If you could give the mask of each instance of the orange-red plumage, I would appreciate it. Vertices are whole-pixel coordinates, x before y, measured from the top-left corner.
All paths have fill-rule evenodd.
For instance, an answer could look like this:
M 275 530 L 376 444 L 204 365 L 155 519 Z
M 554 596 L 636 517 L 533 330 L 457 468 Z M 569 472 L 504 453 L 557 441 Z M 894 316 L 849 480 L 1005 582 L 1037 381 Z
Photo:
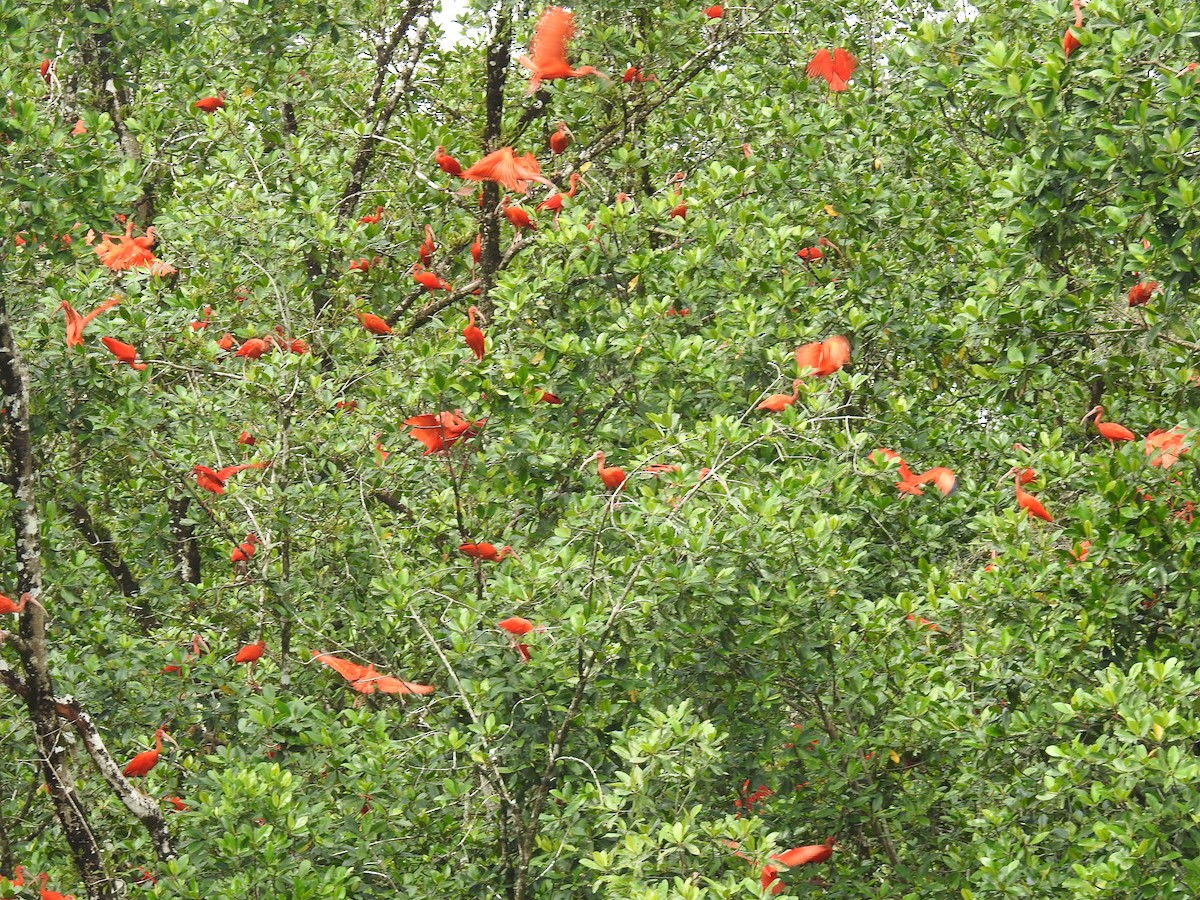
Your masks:
M 613 466 L 605 466 L 605 452 L 597 451 L 591 458 L 597 460 L 597 469 L 600 479 L 609 490 L 621 490 L 626 480 L 625 472 L 621 468 Z
M 1094 416 L 1094 422 L 1099 433 L 1112 443 L 1120 441 L 1131 441 L 1135 439 L 1134 433 L 1127 428 L 1119 424 L 1111 422 L 1102 422 L 1102 417 L 1104 410 L 1103 406 L 1096 405 L 1080 421 L 1085 422 Z
M 463 179 L 475 181 L 493 181 L 518 194 L 524 194 L 532 180 L 554 188 L 553 183 L 540 174 L 540 166 L 532 153 L 527 153 L 522 157 L 516 157 L 511 147 L 503 147 L 485 156 L 460 174 Z M 470 188 L 465 188 L 459 193 L 469 192 Z
M 194 108 L 210 114 L 224 107 L 225 103 L 225 92 L 221 91 L 217 96 L 211 96 L 205 97 L 197 101 L 193 104 Z
M 436 158 L 436 162 L 439 168 L 445 173 L 455 177 L 460 177 L 464 174 L 461 165 L 454 157 L 447 154 L 444 146 L 439 145 L 437 149 Z
M 528 93 L 535 93 L 539 88 L 542 80 L 562 79 L 592 75 L 604 76 L 591 66 L 573 68 L 567 60 L 568 45 L 575 34 L 574 15 L 561 7 L 552 6 L 545 9 L 539 18 L 530 46 L 530 55 L 519 57 L 520 64 L 531 71 Z
M 806 75 L 810 78 L 822 78 L 827 82 L 831 91 L 839 92 L 847 89 L 849 80 L 857 66 L 857 59 L 841 47 L 831 52 L 823 47 L 814 56 L 806 68 Z
M 373 665 L 363 666 L 327 653 L 323 654 L 315 650 L 311 652 L 314 659 L 328 666 L 346 679 L 354 690 L 364 694 L 370 694 L 375 692 L 411 695 L 427 695 L 436 690 L 433 686 L 404 681 L 390 676 L 382 675 L 376 671 Z
M 487 542 L 465 543 L 460 545 L 458 549 L 467 556 L 479 559 L 498 562 L 509 556 L 516 557 L 511 546 L 506 545 L 501 548 L 497 549 L 494 544 Z
M 217 470 L 198 464 L 193 467 L 193 472 L 200 487 L 214 494 L 224 494 L 224 489 L 227 479 L 238 472 L 249 469 L 263 469 L 269 465 L 269 461 L 261 461 L 257 462 L 230 466 Z
M 392 329 L 384 319 L 372 313 L 354 313 L 355 317 L 359 320 L 363 327 L 371 333 L 378 336 L 392 334 Z
M 162 750 L 162 739 L 165 732 L 165 727 L 159 727 L 154 734 L 155 747 L 151 750 L 147 750 L 136 754 L 123 770 L 123 774 L 127 777 L 138 777 L 145 776 L 157 763 Z
M 816 377 L 825 377 L 837 371 L 849 362 L 851 353 L 849 341 L 844 336 L 836 335 L 823 341 L 811 343 L 796 349 L 794 356 L 802 376 L 806 374 L 805 369 L 811 370 L 810 374 Z
M 239 664 L 254 663 L 258 661 L 264 654 L 266 645 L 264 640 L 260 639 L 257 641 L 246 645 L 241 648 L 236 655 L 234 661 Z
M 487 420 L 486 418 L 472 422 L 463 417 L 460 411 L 451 412 L 443 411 L 437 414 L 425 414 L 409 417 L 404 424 L 412 428 L 412 436 L 426 446 L 426 455 L 448 449 L 461 439 L 473 437 L 481 431 Z
M 565 122 L 561 121 L 556 124 L 556 131 L 549 137 L 549 146 L 553 155 L 560 155 L 565 152 L 571 142 L 572 134 Z
M 786 408 L 795 403 L 798 398 L 799 389 L 802 379 L 794 379 L 792 394 L 779 394 L 771 395 L 764 399 L 757 407 L 757 409 L 764 410 L 771 412 L 781 412 Z
M 146 369 L 148 365 L 136 361 L 137 351 L 133 346 L 111 337 L 106 336 L 101 339 L 106 348 L 115 356 L 119 363 L 123 363 L 138 371 Z
M 462 333 L 466 343 L 473 353 L 477 360 L 483 360 L 485 356 L 485 336 L 481 329 L 475 325 L 475 318 L 479 313 L 478 309 L 472 305 L 468 311 L 469 321 Z
M 68 347 L 79 346 L 83 344 L 83 331 L 97 316 L 121 303 L 123 298 L 118 295 L 114 295 L 86 314 L 81 316 L 66 299 L 62 301 L 59 308 L 64 311 L 66 318 L 66 342 Z

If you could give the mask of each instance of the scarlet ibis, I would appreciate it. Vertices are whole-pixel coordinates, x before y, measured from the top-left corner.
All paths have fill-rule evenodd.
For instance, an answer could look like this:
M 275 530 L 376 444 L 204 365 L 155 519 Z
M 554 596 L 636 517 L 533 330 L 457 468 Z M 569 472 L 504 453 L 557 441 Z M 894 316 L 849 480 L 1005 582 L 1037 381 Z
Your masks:
M 857 66 L 857 59 L 842 48 L 835 49 L 831 55 L 828 49 L 821 48 L 806 67 L 806 75 L 810 78 L 822 78 L 827 82 L 831 91 L 838 92 L 847 90 L 848 82 Z
M 513 206 L 507 196 L 502 199 L 501 207 L 505 216 L 512 225 L 519 231 L 525 229 L 536 230 L 537 226 L 529 214 L 527 210 L 519 206 Z
M 542 80 L 565 79 L 591 75 L 604 76 L 592 66 L 573 68 L 567 60 L 568 44 L 575 34 L 574 15 L 561 7 L 552 6 L 545 9 L 540 17 L 530 44 L 530 56 L 520 56 L 519 63 L 531 72 L 528 92 L 532 94 L 537 91 Z
M 174 795 L 168 795 L 161 798 L 162 800 L 171 804 L 177 812 L 183 812 L 190 811 L 190 807 L 179 797 Z
M 477 234 L 476 238 L 470 249 L 471 255 L 473 260 L 476 265 L 480 264 L 482 254 L 481 235 Z
M 66 299 L 61 302 L 59 308 L 64 311 L 66 318 L 66 342 L 68 347 L 83 345 L 83 333 L 86 326 L 94 320 L 97 316 L 121 303 L 123 299 L 120 295 L 113 295 L 85 315 L 80 315 Z
M 48 58 L 44 58 L 39 65 L 39 73 L 48 86 L 51 82 L 51 71 L 52 61 Z
M 447 154 L 444 146 L 438 145 L 436 155 L 436 162 L 439 168 L 444 172 L 454 177 L 458 177 L 462 176 L 463 172 L 461 165 L 454 157 Z
M 1023 490 L 1021 486 L 1021 474 L 1016 467 L 1007 474 L 1014 477 L 1014 482 L 1016 490 L 1016 497 L 1019 507 L 1027 512 L 1030 517 L 1038 518 L 1048 522 L 1054 522 L 1052 517 L 1037 498 Z
M 123 774 L 127 777 L 139 777 L 144 776 L 155 767 L 158 762 L 163 744 L 163 738 L 166 734 L 165 726 L 160 726 L 154 733 L 155 748 L 151 750 L 143 751 L 135 755 L 123 770 Z
M 1145 440 L 1145 455 L 1155 457 L 1149 462 L 1152 467 L 1168 468 L 1175 464 L 1184 451 L 1183 444 L 1184 434 L 1175 429 L 1165 431 L 1157 429 L 1148 434 Z M 1158 455 L 1154 456 L 1157 451 Z
M 850 361 L 851 349 L 848 339 L 840 335 L 835 335 L 823 341 L 810 343 L 795 350 L 795 358 L 802 377 L 807 371 L 816 377 L 825 377 L 837 371 Z
M 193 468 L 193 473 L 199 486 L 204 489 L 214 494 L 224 494 L 225 482 L 233 475 L 241 471 L 249 469 L 263 469 L 268 467 L 270 460 L 225 467 L 216 471 L 206 466 L 197 464 Z
M 249 431 L 243 429 L 238 438 L 238 443 L 247 446 L 252 446 L 256 445 L 257 441 L 256 437 L 252 435 Z
M 539 393 L 538 402 L 554 405 L 560 405 L 563 401 L 555 395 L 547 391 L 543 390 Z
M 518 652 L 524 662 L 529 662 L 531 658 L 529 645 L 519 642 L 518 638 L 534 631 L 543 632 L 547 629 L 544 625 L 537 625 L 522 617 L 509 617 L 497 623 L 498 627 L 508 632 L 513 646 Z
M 757 407 L 757 409 L 764 410 L 771 412 L 781 412 L 786 408 L 795 403 L 798 398 L 799 389 L 803 379 L 796 378 L 793 383 L 793 392 L 790 394 L 779 394 L 771 395 L 764 399 Z
M 380 262 L 380 257 L 376 256 L 369 259 L 365 257 L 350 261 L 347 271 L 359 271 L 365 274 L 369 273 L 370 268 Z
M 719 5 L 712 5 L 705 9 L 705 14 L 708 19 L 719 19 L 723 17 L 723 8 Z
M 460 545 L 458 549 L 467 556 L 478 559 L 498 562 L 509 556 L 517 558 L 511 546 L 506 545 L 498 550 L 494 544 L 487 542 L 465 543 Z
M 1159 287 L 1159 283 L 1155 281 L 1143 281 L 1130 288 L 1128 295 L 1128 307 L 1134 307 L 1147 304 L 1154 291 Z
M 234 340 L 233 335 L 227 331 L 217 343 L 220 349 L 226 352 L 233 348 Z
M 25 880 L 25 876 L 23 866 L 18 864 L 15 868 L 14 875 L 11 877 L 6 879 L 12 886 L 19 887 L 24 886 Z
M 511 147 L 503 147 L 485 156 L 466 170 L 460 174 L 463 179 L 475 181 L 493 181 L 518 194 L 523 194 L 527 191 L 530 181 L 536 181 L 553 188 L 555 184 L 540 174 L 540 166 L 532 153 L 527 153 L 522 157 L 516 157 Z M 469 193 L 470 188 L 463 188 L 459 194 Z
M 418 251 L 420 265 L 427 266 L 429 260 L 436 251 L 437 247 L 435 241 L 434 234 L 431 226 L 427 224 L 424 228 L 425 237 Z
M 441 290 L 452 291 L 453 289 L 449 284 L 435 274 L 431 272 L 424 271 L 421 267 L 420 263 L 415 263 L 413 270 L 413 277 L 415 282 L 423 287 L 428 291 Z
M 469 321 L 462 333 L 466 343 L 478 360 L 483 360 L 485 355 L 485 336 L 481 329 L 475 325 L 475 317 L 480 314 L 477 308 L 473 305 L 468 308 Z
M 75 900 L 74 895 L 65 895 L 57 891 L 50 890 L 46 887 L 48 882 L 48 873 L 42 872 L 39 877 L 40 883 L 40 893 L 39 900 Z
M 621 468 L 613 466 L 605 467 L 605 454 L 603 450 L 598 450 L 584 462 L 584 466 L 593 459 L 597 461 L 597 469 L 600 479 L 609 490 L 617 491 L 621 489 L 627 479 L 625 473 Z
M 683 220 L 686 220 L 688 209 L 687 203 L 682 200 L 680 195 L 680 202 L 671 211 L 668 218 L 679 218 Z
M 426 446 L 425 455 L 445 450 L 451 447 L 462 438 L 469 438 L 479 434 L 486 422 L 486 417 L 472 422 L 464 418 L 460 410 L 453 412 L 443 411 L 437 414 L 425 414 L 409 417 L 404 424 L 411 427 L 413 437 Z
M 88 130 L 83 119 L 79 118 L 73 127 L 71 132 L 72 136 L 77 136 L 88 133 Z M 67 242 L 70 243 L 70 238 L 66 237 Z
M 255 534 L 248 532 L 244 542 L 234 548 L 230 554 L 230 559 L 237 574 L 244 575 L 247 569 L 248 562 L 255 554 L 258 540 Z
M 820 863 L 828 861 L 832 855 L 832 850 L 836 843 L 835 838 L 829 837 L 824 844 L 801 846 L 770 857 L 770 859 L 789 868 L 811 863 Z M 770 886 L 772 895 L 780 894 L 785 887 L 782 883 L 771 886 L 778 879 L 778 868 L 771 865 L 764 865 L 760 878 L 761 888 L 766 891 Z
M 225 91 L 220 91 L 217 96 L 207 96 L 197 101 L 192 105 L 197 109 L 209 114 L 213 113 L 217 110 L 223 108 L 225 104 Z
M 627 84 L 636 82 L 640 83 L 644 82 L 657 81 L 656 75 L 645 75 L 640 68 L 631 65 L 627 68 L 622 77 L 622 81 Z
M 271 349 L 271 345 L 268 341 L 258 338 L 250 338 L 244 342 L 234 356 L 246 359 L 255 360 L 259 359 Z
M 1064 33 L 1062 44 L 1065 56 L 1069 58 L 1072 53 L 1081 46 L 1081 43 L 1069 27 Z M 1083 24 L 1082 9 L 1082 0 L 1072 0 L 1072 5 L 1075 13 L 1074 26 L 1075 29 L 1081 29 Z
M 814 246 L 802 248 L 796 252 L 796 256 L 805 261 L 817 261 L 824 258 L 824 254 L 820 247 Z
M 126 364 L 135 370 L 141 371 L 147 368 L 147 364 L 136 361 L 137 351 L 133 346 L 111 337 L 106 336 L 101 338 L 102 343 L 116 358 L 118 362 Z
M 1080 421 L 1085 422 L 1094 416 L 1094 422 L 1099 433 L 1111 443 L 1134 440 L 1135 436 L 1132 431 L 1121 425 L 1111 422 L 1102 422 L 1101 418 L 1104 411 L 1103 406 L 1097 405 L 1090 410 Z
M 367 331 L 375 335 L 380 336 L 392 334 L 392 329 L 384 319 L 372 313 L 357 313 L 353 313 Z
M 38 601 L 29 593 L 22 593 L 16 603 L 6 596 L 0 594 L 0 615 L 15 614 L 21 614 L 30 602 L 37 606 L 43 605 Z
M 234 662 L 238 664 L 256 663 L 264 655 L 266 647 L 265 640 L 261 639 L 242 647 L 235 656 Z
M 371 664 L 363 666 L 330 654 L 312 650 L 312 657 L 337 672 L 349 682 L 352 689 L 364 694 L 370 694 L 376 692 L 409 695 L 427 695 L 436 690 L 433 686 L 404 681 L 391 676 L 380 675 Z
M 551 195 L 536 207 L 536 211 L 548 211 L 553 212 L 556 216 L 561 210 L 563 206 L 564 198 L 574 197 L 578 188 L 581 177 L 578 173 L 572 173 L 569 182 L 569 190 L 565 192 L 557 192 Z
M 565 152 L 571 141 L 573 134 L 567 126 L 565 122 L 559 121 L 556 126 L 556 131 L 549 137 L 549 146 L 553 155 L 560 155 Z
M 358 220 L 360 224 L 376 224 L 380 221 L 385 210 L 385 206 L 377 206 L 374 213 L 363 216 Z

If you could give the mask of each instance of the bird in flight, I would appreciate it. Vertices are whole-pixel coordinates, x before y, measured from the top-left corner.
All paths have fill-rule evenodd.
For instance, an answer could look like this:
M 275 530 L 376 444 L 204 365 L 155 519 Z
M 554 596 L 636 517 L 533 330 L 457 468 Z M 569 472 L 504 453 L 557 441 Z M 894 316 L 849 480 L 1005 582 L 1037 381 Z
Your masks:
M 574 15 L 561 7 L 552 6 L 545 9 L 538 20 L 530 46 L 530 55 L 519 57 L 519 63 L 531 72 L 528 93 L 535 93 L 543 80 L 564 79 L 593 75 L 605 77 L 592 66 L 573 68 L 567 60 L 568 45 L 575 33 Z

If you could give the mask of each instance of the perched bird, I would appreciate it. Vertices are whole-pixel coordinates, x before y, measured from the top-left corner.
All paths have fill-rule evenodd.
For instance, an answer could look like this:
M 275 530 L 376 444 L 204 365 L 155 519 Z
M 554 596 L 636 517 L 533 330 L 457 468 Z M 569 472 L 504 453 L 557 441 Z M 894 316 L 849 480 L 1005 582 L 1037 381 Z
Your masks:
M 439 145 L 436 152 L 436 163 L 443 172 L 454 177 L 461 177 L 463 173 L 461 165 L 454 157 L 447 154 L 445 146 Z
M 786 408 L 795 403 L 798 398 L 799 389 L 803 380 L 798 378 L 793 381 L 793 392 L 790 394 L 777 394 L 771 395 L 764 399 L 757 407 L 757 409 L 764 410 L 771 412 L 781 412 Z
M 83 344 L 83 331 L 97 316 L 121 303 L 123 299 L 120 295 L 113 295 L 94 309 L 84 315 L 80 315 L 66 299 L 61 302 L 59 308 L 64 311 L 66 318 L 66 343 L 68 347 L 79 346 Z
M 836 92 L 845 91 L 848 87 L 847 83 L 857 66 L 857 59 L 842 48 L 835 49 L 831 55 L 828 49 L 821 48 L 806 67 L 806 75 L 810 78 L 822 78 L 827 82 L 831 91 Z
M 475 317 L 480 314 L 478 309 L 473 304 L 468 311 L 469 321 L 462 333 L 467 346 L 471 349 L 477 360 L 483 360 L 485 356 L 485 336 L 481 329 L 475 325 Z
M 555 405 L 559 405 L 563 402 L 559 397 L 547 391 L 541 390 L 537 402 Z
M 564 121 L 559 121 L 556 126 L 556 131 L 549 137 L 549 146 L 553 155 L 560 155 L 565 152 L 571 142 L 573 135 Z
M 567 59 L 568 44 L 575 35 L 574 15 L 561 7 L 552 6 L 545 9 L 538 20 L 530 47 L 530 56 L 520 56 L 519 63 L 531 72 L 528 92 L 532 94 L 538 90 L 542 80 L 564 79 L 592 75 L 605 77 L 592 66 L 572 68 Z
M 118 362 L 126 364 L 135 370 L 140 371 L 147 369 L 147 364 L 136 361 L 137 351 L 133 346 L 111 337 L 106 336 L 101 338 L 102 343 L 116 358 Z
M 563 206 L 564 198 L 575 197 L 581 177 L 578 173 L 572 173 L 569 182 L 569 190 L 565 192 L 558 191 L 552 194 L 534 209 L 539 212 L 546 211 L 554 212 L 556 218 Z
M 364 694 L 371 694 L 375 692 L 411 695 L 427 695 L 436 690 L 433 686 L 404 681 L 393 677 L 379 674 L 372 665 L 363 666 L 327 653 L 320 653 L 315 650 L 311 652 L 313 658 L 337 672 L 349 682 L 352 689 Z
M 622 81 L 627 84 L 632 83 L 639 83 L 657 81 L 657 76 L 644 74 L 640 68 L 631 65 L 627 68 L 622 77 Z
M 481 235 L 477 234 L 475 241 L 470 248 L 470 252 L 475 265 L 480 264 L 482 252 Z
M 225 91 L 220 91 L 217 96 L 207 96 L 197 101 L 193 104 L 194 108 L 210 114 L 224 107 L 225 103 Z
M 705 9 L 705 14 L 708 19 L 719 19 L 723 17 L 723 9 L 721 5 L 712 5 Z
M 377 265 L 380 261 L 380 257 L 376 256 L 372 258 L 362 258 L 350 261 L 347 271 L 359 271 L 365 274 L 369 273 L 371 267 Z
M 39 74 L 48 86 L 51 82 L 52 78 L 51 70 L 52 66 L 52 61 L 48 58 L 44 58 L 39 65 Z
M 258 540 L 255 534 L 248 533 L 244 541 L 233 549 L 230 554 L 230 559 L 237 575 L 244 575 L 248 567 L 248 562 L 255 554 Z
M 40 883 L 40 891 L 39 900 L 75 900 L 74 895 L 65 895 L 57 891 L 49 890 L 47 887 L 49 877 L 47 872 L 42 872 L 39 877 Z
M 618 491 L 622 488 L 626 480 L 625 472 L 620 467 L 605 467 L 605 451 L 598 450 L 584 462 L 585 466 L 593 460 L 597 460 L 597 469 L 600 479 L 609 490 Z
M 506 545 L 498 550 L 494 544 L 485 542 L 465 543 L 460 545 L 458 549 L 467 556 L 477 559 L 498 562 L 509 556 L 517 558 L 511 546 Z
M 1015 466 L 1008 474 L 1014 476 L 1014 482 L 1016 490 L 1016 497 L 1019 508 L 1025 510 L 1028 516 L 1050 522 L 1054 521 L 1052 517 L 1037 498 L 1023 490 L 1021 486 L 1021 474 Z
M 428 291 L 441 290 L 452 291 L 453 289 L 448 283 L 433 273 L 424 270 L 420 263 L 415 263 L 413 269 L 413 277 L 415 282 L 423 287 Z
M 1143 281 L 1130 288 L 1128 295 L 1128 307 L 1134 307 L 1147 304 L 1153 293 L 1159 286 L 1158 281 Z
M 43 605 L 35 599 L 31 594 L 26 592 L 20 595 L 19 601 L 15 602 L 6 596 L 0 594 L 0 615 L 15 614 L 19 614 L 23 612 L 29 603 L 39 607 Z
M 1111 422 L 1102 422 L 1101 418 L 1104 411 L 1103 406 L 1097 405 L 1090 410 L 1080 421 L 1085 422 L 1094 416 L 1094 422 L 1099 433 L 1111 443 L 1122 441 L 1131 441 L 1135 439 L 1135 435 L 1127 428 L 1119 424 Z
M 227 352 L 233 347 L 234 341 L 233 335 L 227 332 L 217 342 L 220 349 Z
M 837 371 L 849 362 L 851 350 L 849 342 L 844 336 L 836 335 L 823 341 L 811 343 L 796 349 L 795 358 L 802 377 L 808 369 L 814 377 L 825 377 Z
M 814 246 L 802 248 L 796 252 L 796 256 L 805 261 L 817 261 L 824 258 L 824 254 L 820 247 Z
M 163 738 L 166 733 L 165 726 L 160 726 L 154 733 L 155 748 L 151 750 L 143 751 L 135 755 L 123 770 L 123 774 L 127 777 L 139 777 L 144 776 L 157 764 L 163 745 Z
M 1074 51 L 1080 47 L 1081 43 L 1078 38 L 1073 32 L 1071 28 L 1067 28 L 1064 33 L 1062 43 L 1064 54 L 1068 59 Z M 1083 24 L 1082 8 L 1082 0 L 1072 0 L 1072 5 L 1075 13 L 1074 26 L 1075 29 L 1081 29 Z
M 258 439 L 246 430 L 243 430 L 238 437 L 238 443 L 247 446 L 255 446 Z
M 475 181 L 493 181 L 518 194 L 524 194 L 532 180 L 554 188 L 555 184 L 540 174 L 540 166 L 532 153 L 527 153 L 522 157 L 516 157 L 511 147 L 503 147 L 485 156 L 460 174 L 463 179 Z M 470 187 L 459 190 L 460 194 L 470 193 Z
M 255 642 L 247 644 L 239 650 L 234 659 L 235 664 L 255 664 L 264 655 L 266 647 L 264 640 L 260 639 Z
M 425 414 L 409 417 L 404 424 L 412 428 L 412 436 L 426 446 L 426 455 L 446 450 L 463 438 L 469 438 L 479 434 L 486 422 L 486 418 L 472 422 L 463 417 L 460 410 L 453 412 L 443 411 L 437 414 Z
M 530 647 L 526 644 L 519 642 L 518 638 L 534 631 L 543 632 L 547 629 L 544 625 L 536 625 L 527 619 L 520 617 L 509 617 L 497 623 L 498 627 L 509 633 L 513 647 L 517 650 L 523 661 L 527 662 L 531 660 Z
M 380 336 L 393 333 L 391 328 L 385 320 L 375 314 L 369 313 L 356 313 L 354 315 L 366 329 L 372 334 Z
M 385 206 L 377 206 L 374 213 L 362 216 L 358 221 L 361 224 L 376 224 L 380 221 L 385 210 Z
M 519 206 L 512 206 L 507 196 L 503 198 L 501 205 L 504 215 L 513 226 L 519 231 L 525 229 L 536 230 L 537 226 L 529 214 L 527 210 Z
M 424 228 L 425 237 L 418 251 L 420 266 L 427 266 L 430 259 L 435 253 L 437 249 L 433 231 L 431 226 L 427 224 Z
M 224 494 L 225 483 L 230 477 L 238 472 L 249 469 L 264 469 L 270 464 L 269 460 L 226 467 L 216 471 L 206 466 L 197 464 L 192 469 L 199 487 L 218 495 Z

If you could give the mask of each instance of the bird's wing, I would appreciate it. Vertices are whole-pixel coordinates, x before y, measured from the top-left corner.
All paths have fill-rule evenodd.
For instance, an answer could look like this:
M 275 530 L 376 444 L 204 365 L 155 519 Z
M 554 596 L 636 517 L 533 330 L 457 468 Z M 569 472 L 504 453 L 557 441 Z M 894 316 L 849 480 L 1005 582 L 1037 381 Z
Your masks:
M 857 66 L 857 59 L 847 51 L 841 48 L 834 49 L 832 60 L 832 68 L 835 74 L 843 81 L 847 81 L 851 77 Z
M 261 469 L 266 467 L 268 463 L 264 460 L 259 462 L 230 466 L 220 469 L 215 473 L 216 477 L 223 481 L 240 471 L 247 469 Z
M 431 693 L 435 690 L 434 686 L 410 682 L 389 676 L 376 676 L 372 682 L 374 686 L 379 692 L 386 693 L 410 695 L 426 695 Z
M 814 56 L 806 68 L 806 75 L 810 78 L 822 78 L 829 82 L 836 74 L 833 59 L 827 49 L 821 48 Z
M 424 414 L 407 418 L 404 424 L 412 428 L 412 436 L 426 446 L 427 450 L 431 452 L 445 449 L 445 439 L 442 422 L 438 415 L 430 414 Z
M 793 867 L 809 863 L 826 855 L 828 848 L 823 845 L 808 845 L 788 850 L 781 854 L 772 856 L 771 859 L 789 867 Z
M 819 371 L 821 367 L 821 361 L 823 344 L 819 342 L 804 345 L 796 349 L 794 355 L 799 369 L 803 370 L 807 368 L 813 372 Z
M 364 677 L 371 669 L 330 654 L 322 654 L 317 651 L 312 651 L 312 656 L 318 661 L 328 666 L 348 680 L 354 682 Z
M 568 43 L 575 34 L 574 15 L 561 7 L 552 6 L 547 8 L 540 17 L 530 44 L 530 52 L 533 62 L 537 68 L 546 68 L 554 66 L 568 66 L 567 57 Z
M 839 369 L 850 361 L 851 349 L 847 337 L 836 335 L 825 340 L 822 344 L 822 355 L 825 369 L 830 373 Z

